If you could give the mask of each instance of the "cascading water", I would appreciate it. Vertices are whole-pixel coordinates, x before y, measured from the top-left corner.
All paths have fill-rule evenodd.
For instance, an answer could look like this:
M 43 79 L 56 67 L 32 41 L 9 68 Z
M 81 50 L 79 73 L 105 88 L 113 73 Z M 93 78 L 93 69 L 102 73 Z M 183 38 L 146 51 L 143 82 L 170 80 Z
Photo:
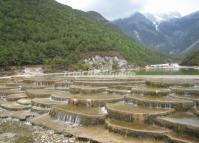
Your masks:
M 22 91 L 22 86 L 20 86 L 22 85 L 18 86 L 18 90 L 21 91 Z
M 60 121 L 66 122 L 65 123 L 70 125 L 74 127 L 78 127 L 81 126 L 81 118 L 75 115 L 64 114 L 60 113 L 56 113 L 57 115 L 57 119 Z
M 194 102 L 194 109 L 197 109 L 197 104 L 198 103 Z
M 102 113 L 107 114 L 108 113 L 106 107 L 105 106 L 103 107 L 99 107 L 99 111 Z
M 73 125 L 73 127 L 77 127 L 80 126 L 81 119 L 78 117 L 77 118 L 76 116 L 75 121 Z
M 124 102 L 127 104 L 134 105 L 135 107 L 139 106 L 136 104 L 138 104 L 136 100 L 129 100 L 131 101 L 127 100 Z

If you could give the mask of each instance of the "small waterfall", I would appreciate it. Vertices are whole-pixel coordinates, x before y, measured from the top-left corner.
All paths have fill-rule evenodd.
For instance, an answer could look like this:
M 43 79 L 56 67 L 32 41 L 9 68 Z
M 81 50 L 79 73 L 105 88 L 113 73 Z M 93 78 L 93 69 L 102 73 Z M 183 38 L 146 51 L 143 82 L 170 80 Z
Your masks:
M 20 91 L 22 91 L 22 86 L 20 84 L 18 87 L 19 92 Z
M 53 96 L 52 97 L 51 95 L 50 100 L 54 101 L 63 102 L 67 104 L 68 103 L 68 99 L 66 98 L 61 98 Z
M 94 102 L 90 99 L 87 99 L 86 102 L 86 106 L 89 107 L 93 107 L 94 106 Z
M 76 127 L 81 126 L 81 118 L 78 116 L 64 113 L 60 112 L 61 113 L 54 111 L 55 112 L 53 116 L 56 116 L 54 117 L 58 119 L 56 120 L 62 121 L 67 124 L 71 125 L 72 127 Z
M 138 102 L 135 100 L 133 103 L 133 105 L 137 107 L 138 106 Z
M 175 93 L 171 93 L 167 96 L 171 97 L 175 97 L 176 94 Z
M 172 105 L 170 103 L 169 105 L 169 109 L 172 109 Z
M 15 118 L 9 117 L 7 119 L 6 117 L 4 121 L 6 121 L 4 122 L 9 121 L 20 122 L 20 120 Z
M 197 102 L 194 102 L 194 109 L 197 109 Z
M 191 97 L 191 95 L 189 93 L 185 92 L 184 95 L 186 97 Z
M 133 105 L 137 107 L 138 105 L 138 101 L 133 99 L 129 100 L 125 100 L 125 103 L 128 104 Z
M 165 103 L 166 109 L 169 109 L 169 105 Z
M 27 125 L 31 126 L 33 124 L 29 121 L 25 121 L 24 124 Z
M 171 109 L 172 107 L 172 105 L 170 104 L 165 103 L 163 104 L 162 104 L 161 108 L 167 109 Z
M 79 117 L 76 117 L 75 119 L 75 123 L 74 121 L 73 127 L 77 127 L 80 126 L 81 120 Z
M 133 105 L 133 101 L 126 100 L 124 103 L 128 104 Z
M 160 103 L 155 104 L 154 102 L 154 108 L 160 109 L 163 108 L 164 104 Z
M 162 109 L 160 108 L 167 109 L 171 109 L 172 107 L 172 105 L 171 104 L 163 103 L 149 103 L 145 105 L 148 106 L 149 108 L 153 108 Z
M 162 108 L 166 109 L 166 104 L 162 104 Z
M 99 109 L 101 113 L 107 114 L 108 112 L 105 106 L 104 107 L 100 107 L 100 109 Z

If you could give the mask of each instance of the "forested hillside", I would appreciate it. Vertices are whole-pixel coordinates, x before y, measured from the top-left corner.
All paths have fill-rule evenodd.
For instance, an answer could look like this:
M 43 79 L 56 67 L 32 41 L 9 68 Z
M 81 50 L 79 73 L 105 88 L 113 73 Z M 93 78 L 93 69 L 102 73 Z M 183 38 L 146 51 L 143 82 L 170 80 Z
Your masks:
M 193 52 L 184 58 L 183 62 L 182 60 L 182 65 L 193 66 L 199 66 L 199 51 L 195 51 L 197 52 Z
M 91 16 L 88 16 L 89 13 L 85 13 L 81 11 L 74 10 L 67 6 L 62 5 L 52 0 L 1 0 L 0 3 L 0 66 L 17 65 L 38 64 L 42 64 L 46 63 L 51 64 L 58 64 L 69 65 L 78 62 L 81 58 L 81 54 L 93 51 L 109 51 L 113 50 L 118 52 L 129 61 L 138 65 L 161 62 L 161 60 L 165 57 L 160 54 L 146 48 L 125 36 L 112 25 L 102 21 L 97 20 Z

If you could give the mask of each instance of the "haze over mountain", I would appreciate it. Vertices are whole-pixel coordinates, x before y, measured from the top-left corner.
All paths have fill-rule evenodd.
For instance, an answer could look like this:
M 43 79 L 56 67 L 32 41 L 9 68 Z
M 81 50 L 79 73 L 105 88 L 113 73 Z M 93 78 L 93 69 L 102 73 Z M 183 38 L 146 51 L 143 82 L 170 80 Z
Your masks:
M 159 15 L 155 15 L 143 13 L 136 13 L 131 16 L 127 18 L 117 20 L 113 22 L 116 25 L 125 33 L 129 36 L 134 38 L 138 41 L 144 44 L 144 45 L 153 49 L 156 49 L 162 52 L 167 53 L 174 55 L 180 55 L 199 50 L 199 12 L 195 12 L 186 16 L 181 16 L 179 13 L 175 12 L 174 13 Z

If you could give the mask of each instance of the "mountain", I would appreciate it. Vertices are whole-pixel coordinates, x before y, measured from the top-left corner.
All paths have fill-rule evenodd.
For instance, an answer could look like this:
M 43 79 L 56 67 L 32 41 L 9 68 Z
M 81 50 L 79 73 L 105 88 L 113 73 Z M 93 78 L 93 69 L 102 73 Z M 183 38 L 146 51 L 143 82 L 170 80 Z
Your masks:
M 183 60 L 181 64 L 183 65 L 192 66 L 199 66 L 199 50 L 194 52 L 193 52 L 187 55 Z
M 194 52 L 198 50 L 199 50 L 199 40 L 198 40 L 195 42 L 190 46 L 183 51 L 182 54 L 185 55 L 188 53 Z
M 194 49 L 193 47 L 198 48 L 195 46 L 198 42 L 199 38 L 199 12 L 196 12 L 186 16 L 182 17 L 181 16 L 180 14 L 175 12 L 175 13 L 157 15 L 147 14 L 136 13 L 129 17 L 124 19 L 120 19 L 113 22 L 116 25 L 125 33 L 129 36 L 134 38 L 138 41 L 151 48 L 160 50 L 162 52 L 171 54 L 176 55 L 181 55 L 186 53 L 189 52 L 189 49 Z M 141 15 L 138 21 L 136 17 L 137 14 Z M 129 21 L 134 21 L 133 24 L 129 24 Z M 146 26 L 146 23 L 150 23 L 150 26 Z
M 173 19 L 173 20 L 161 23 L 159 27 L 160 31 L 165 34 L 167 39 L 173 43 L 174 47 L 175 48 L 170 50 L 175 53 L 180 53 L 180 54 L 188 48 L 197 41 L 199 40 L 199 12 L 196 12 L 178 19 Z
M 131 17 L 123 19 L 120 19 L 113 22 L 116 25 L 125 33 L 129 36 L 134 38 L 138 41 L 142 43 L 148 47 L 155 48 L 153 49 L 159 50 L 164 52 L 168 52 L 167 49 L 168 46 L 170 46 L 170 42 L 165 38 L 164 34 L 160 33 L 157 29 L 156 25 L 147 17 L 140 13 L 136 13 L 131 16 Z
M 143 15 L 155 24 L 159 25 L 159 24 L 163 22 L 168 21 L 175 18 L 180 18 L 181 16 L 181 14 L 177 12 L 171 12 L 167 13 L 163 13 L 155 14 L 147 13 L 143 13 Z
M 112 53 L 108 51 L 116 51 L 131 63 L 138 65 L 144 65 L 144 64 L 161 62 L 163 56 L 157 52 L 145 48 L 140 44 L 129 38 L 109 23 L 100 15 L 94 12 L 84 12 L 75 10 L 68 6 L 60 4 L 53 0 L 0 0 L 0 20 L 1 18 L 0 27 L 0 66 L 15 65 L 40 64 L 47 63 L 52 64 L 69 65 L 74 64 L 81 60 L 81 59 L 84 54 L 101 52 Z
M 110 22 L 106 19 L 100 14 L 94 11 L 88 11 L 87 13 L 89 17 L 90 17 L 97 20 L 97 21 L 104 22 L 108 22 L 106 23 Z

